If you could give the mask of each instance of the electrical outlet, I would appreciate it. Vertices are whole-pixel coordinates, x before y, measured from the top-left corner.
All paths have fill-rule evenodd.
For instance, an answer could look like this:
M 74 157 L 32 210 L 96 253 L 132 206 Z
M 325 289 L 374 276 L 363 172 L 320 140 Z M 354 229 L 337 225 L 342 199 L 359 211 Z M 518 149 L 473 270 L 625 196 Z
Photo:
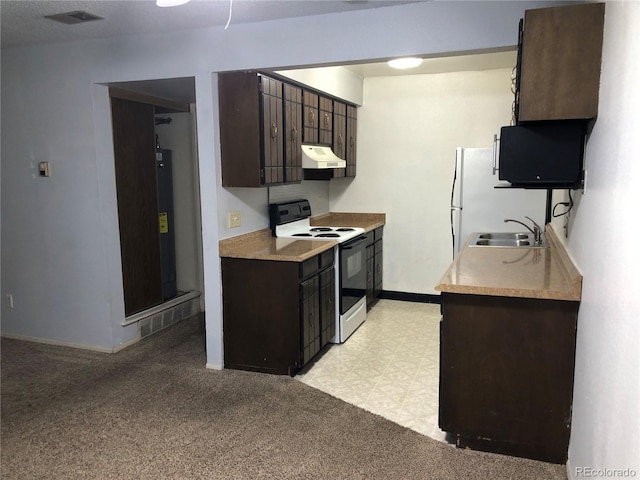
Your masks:
M 238 211 L 230 211 L 228 215 L 228 220 L 229 228 L 236 228 L 241 226 L 241 213 Z
M 13 294 L 7 294 L 6 297 L 6 306 L 9 308 L 14 308 Z

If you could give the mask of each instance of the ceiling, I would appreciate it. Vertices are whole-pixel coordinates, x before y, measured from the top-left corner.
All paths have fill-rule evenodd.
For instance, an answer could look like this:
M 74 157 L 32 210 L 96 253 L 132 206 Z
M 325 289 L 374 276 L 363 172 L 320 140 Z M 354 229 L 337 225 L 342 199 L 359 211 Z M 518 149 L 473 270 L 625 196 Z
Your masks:
M 395 6 L 429 0 L 400 1 L 358 0 L 192 0 L 185 5 L 171 8 L 158 8 L 153 0 L 0 0 L 1 38 L 2 48 L 105 38 L 150 33 L 167 32 L 212 27 L 223 27 L 228 23 L 231 6 L 230 28 L 237 24 Z M 510 51 L 425 59 L 420 67 L 409 70 L 393 70 L 383 61 L 354 65 L 342 65 L 363 78 L 383 76 L 438 73 L 469 70 L 484 70 L 498 68 L 512 68 L 515 64 L 515 51 Z M 191 104 L 194 99 L 193 79 L 184 78 L 139 82 L 128 82 L 120 87 Z M 104 19 L 69 25 L 44 18 L 46 16 L 77 11 L 84 11 Z
M 228 23 L 231 6 L 231 17 L 229 28 L 236 24 L 336 13 L 414 3 L 425 0 L 402 1 L 360 0 L 192 0 L 186 5 L 168 8 L 157 7 L 154 0 L 0 0 L 1 34 L 1 48 L 16 46 L 90 39 L 159 32 L 163 32 L 222 26 Z M 50 20 L 46 16 L 76 11 L 85 11 L 103 18 L 97 21 L 68 25 Z

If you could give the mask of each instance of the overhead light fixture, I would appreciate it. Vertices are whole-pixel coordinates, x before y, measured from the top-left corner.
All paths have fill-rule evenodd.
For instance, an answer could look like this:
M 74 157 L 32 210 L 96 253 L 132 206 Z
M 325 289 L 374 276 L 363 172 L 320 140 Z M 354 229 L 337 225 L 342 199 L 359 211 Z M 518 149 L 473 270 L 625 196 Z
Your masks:
M 171 7 L 183 5 L 189 2 L 191 0 L 156 0 L 156 5 L 159 7 Z
M 393 68 L 400 69 L 405 69 L 414 68 L 418 66 L 422 63 L 422 59 L 413 57 L 408 57 L 404 58 L 400 58 L 388 61 L 388 65 Z

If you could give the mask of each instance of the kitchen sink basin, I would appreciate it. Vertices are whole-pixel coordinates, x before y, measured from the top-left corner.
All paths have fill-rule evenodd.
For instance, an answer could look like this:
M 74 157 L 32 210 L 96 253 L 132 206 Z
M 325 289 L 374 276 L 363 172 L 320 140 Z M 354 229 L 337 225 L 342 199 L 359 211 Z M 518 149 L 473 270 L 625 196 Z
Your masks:
M 501 240 L 528 240 L 533 236 L 529 233 L 483 233 L 478 235 L 478 239 Z
M 519 232 L 515 233 L 478 233 L 474 234 L 469 243 L 469 246 L 476 247 L 488 247 L 537 248 L 546 248 L 548 245 L 543 237 L 542 243 L 538 245 L 535 244 L 534 234 L 525 232 Z
M 531 242 L 527 240 L 507 239 L 494 239 L 496 240 L 490 239 L 486 240 L 479 240 L 474 244 L 480 246 L 509 246 L 514 247 L 527 246 L 531 246 Z

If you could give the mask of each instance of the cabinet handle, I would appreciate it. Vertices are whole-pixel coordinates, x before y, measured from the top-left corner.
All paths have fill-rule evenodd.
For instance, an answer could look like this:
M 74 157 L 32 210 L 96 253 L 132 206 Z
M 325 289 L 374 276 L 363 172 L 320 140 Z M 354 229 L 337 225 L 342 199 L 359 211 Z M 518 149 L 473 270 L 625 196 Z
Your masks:
M 275 123 L 271 125 L 271 138 L 275 139 L 277 135 L 278 131 L 278 128 L 276 124 Z
M 296 128 L 295 127 L 292 129 L 292 133 L 291 137 L 293 142 L 295 143 L 297 139 L 297 136 L 298 132 Z
M 309 115 L 309 121 L 311 125 L 314 125 L 315 119 L 315 112 L 314 110 L 310 110 Z
M 339 134 L 338 137 L 338 145 L 341 147 L 343 144 L 343 138 L 341 134 Z
M 350 146 L 353 147 L 355 142 L 355 140 L 353 136 L 351 136 L 350 139 Z
M 325 128 L 328 128 L 329 126 L 329 117 L 327 113 L 325 113 L 324 116 L 324 124 Z

